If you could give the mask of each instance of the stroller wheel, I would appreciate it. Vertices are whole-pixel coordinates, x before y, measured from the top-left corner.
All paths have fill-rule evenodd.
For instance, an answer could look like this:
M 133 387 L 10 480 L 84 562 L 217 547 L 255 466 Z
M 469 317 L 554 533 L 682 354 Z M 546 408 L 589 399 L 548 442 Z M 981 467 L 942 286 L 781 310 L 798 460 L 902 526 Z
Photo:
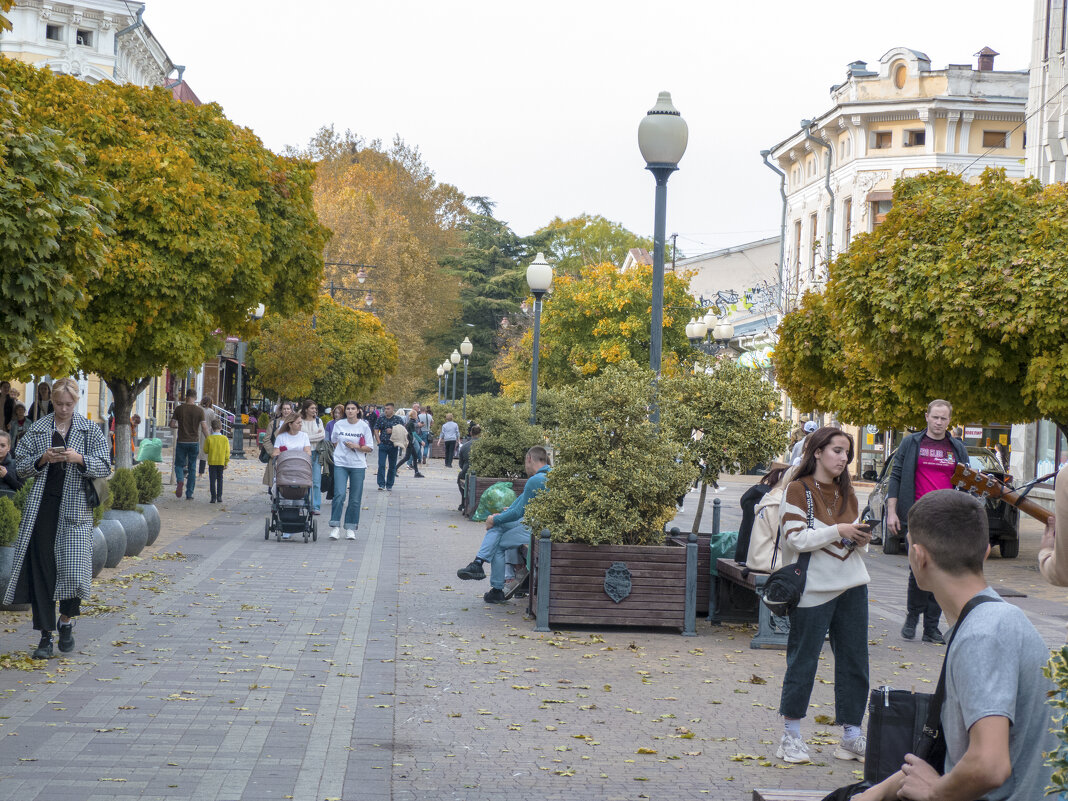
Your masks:
M 265 521 L 265 531 L 264 535 L 265 537 L 265 541 L 269 541 L 271 526 L 271 522 L 269 519 Z
M 317 521 L 313 522 L 311 531 L 312 541 L 315 542 L 317 541 Z

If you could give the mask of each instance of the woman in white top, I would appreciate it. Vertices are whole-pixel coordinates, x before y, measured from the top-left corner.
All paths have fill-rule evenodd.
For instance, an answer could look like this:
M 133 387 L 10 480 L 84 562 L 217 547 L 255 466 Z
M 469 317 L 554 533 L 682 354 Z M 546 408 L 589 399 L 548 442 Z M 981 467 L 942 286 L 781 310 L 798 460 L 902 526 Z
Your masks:
M 312 399 L 307 399 L 302 402 L 300 413 L 302 425 L 302 431 L 308 436 L 312 449 L 312 498 L 313 514 L 320 515 L 322 468 L 319 450 L 319 444 L 324 441 L 325 431 L 322 421 L 317 417 L 318 410 L 317 405 Z
M 312 451 L 311 444 L 307 434 L 302 429 L 302 420 L 296 413 L 290 413 L 279 428 L 274 441 L 272 456 L 277 456 L 284 451 L 302 449 L 310 455 Z
M 330 519 L 330 539 L 339 539 L 343 508 L 345 510 L 344 523 L 347 539 L 355 541 L 359 522 L 366 465 L 366 455 L 373 452 L 373 437 L 370 427 L 360 416 L 360 405 L 351 399 L 345 405 L 345 419 L 336 421 L 332 427 L 330 440 L 334 445 L 334 486 Z M 346 506 L 346 489 L 348 493 L 348 502 Z

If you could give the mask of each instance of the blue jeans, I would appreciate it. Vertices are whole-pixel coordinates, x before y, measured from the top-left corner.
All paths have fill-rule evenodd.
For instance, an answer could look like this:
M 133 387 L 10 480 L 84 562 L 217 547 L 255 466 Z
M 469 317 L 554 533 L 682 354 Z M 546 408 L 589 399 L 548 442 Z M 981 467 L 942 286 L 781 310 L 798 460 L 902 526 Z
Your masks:
M 493 588 L 504 589 L 505 575 L 506 552 L 517 548 L 522 545 L 529 545 L 531 533 L 530 529 L 520 521 L 502 526 L 495 525 L 487 531 L 477 555 L 480 559 L 491 562 L 491 576 L 490 583 Z
M 427 436 L 421 447 L 421 457 L 422 461 L 426 462 L 429 457 L 431 449 L 431 437 Z
M 339 527 L 342 519 L 342 510 L 345 510 L 344 519 L 345 529 L 351 529 L 359 524 L 361 506 L 365 473 L 365 468 L 359 467 L 345 467 L 335 464 L 333 471 L 334 487 L 331 505 L 330 527 Z M 345 503 L 346 489 L 348 489 L 348 499 L 347 508 Z
M 397 448 L 392 446 L 380 445 L 378 451 L 378 464 L 377 483 L 379 487 L 383 487 L 387 489 L 392 489 L 396 478 L 397 462 Z M 387 472 L 387 461 L 388 463 L 388 475 Z
M 862 585 L 845 591 L 834 599 L 817 607 L 797 608 L 790 614 L 790 629 L 787 648 L 787 669 L 784 677 L 779 711 L 785 718 L 800 719 L 806 716 L 824 641 L 829 632 L 835 672 L 834 683 L 836 719 L 838 724 L 861 726 L 869 694 L 868 632 L 868 600 L 867 585 Z
M 196 479 L 196 466 L 199 449 L 199 442 L 177 442 L 175 448 L 175 474 L 178 482 L 186 482 L 185 493 L 187 498 L 192 498 Z
M 321 509 L 321 490 L 322 468 L 319 451 L 314 447 L 311 454 L 312 462 L 312 503 L 314 511 Z

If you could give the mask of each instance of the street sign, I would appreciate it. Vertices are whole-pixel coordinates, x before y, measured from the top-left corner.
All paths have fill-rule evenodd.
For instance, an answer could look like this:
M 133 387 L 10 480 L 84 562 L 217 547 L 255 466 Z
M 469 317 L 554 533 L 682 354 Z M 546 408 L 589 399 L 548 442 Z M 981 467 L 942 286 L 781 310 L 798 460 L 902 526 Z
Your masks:
M 982 426 L 966 426 L 964 429 L 964 438 L 978 439 L 982 438 L 983 430 Z

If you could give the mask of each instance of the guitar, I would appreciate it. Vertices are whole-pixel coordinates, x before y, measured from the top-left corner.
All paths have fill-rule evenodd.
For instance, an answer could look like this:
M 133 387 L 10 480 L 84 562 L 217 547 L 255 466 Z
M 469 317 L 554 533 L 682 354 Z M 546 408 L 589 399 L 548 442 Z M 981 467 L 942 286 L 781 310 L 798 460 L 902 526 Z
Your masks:
M 1052 513 L 1043 507 L 1025 498 L 1018 492 L 992 476 L 973 469 L 962 463 L 958 463 L 955 468 L 952 479 L 955 488 L 969 493 L 981 499 L 991 498 L 997 500 L 1002 500 L 1045 524 L 1052 517 Z

